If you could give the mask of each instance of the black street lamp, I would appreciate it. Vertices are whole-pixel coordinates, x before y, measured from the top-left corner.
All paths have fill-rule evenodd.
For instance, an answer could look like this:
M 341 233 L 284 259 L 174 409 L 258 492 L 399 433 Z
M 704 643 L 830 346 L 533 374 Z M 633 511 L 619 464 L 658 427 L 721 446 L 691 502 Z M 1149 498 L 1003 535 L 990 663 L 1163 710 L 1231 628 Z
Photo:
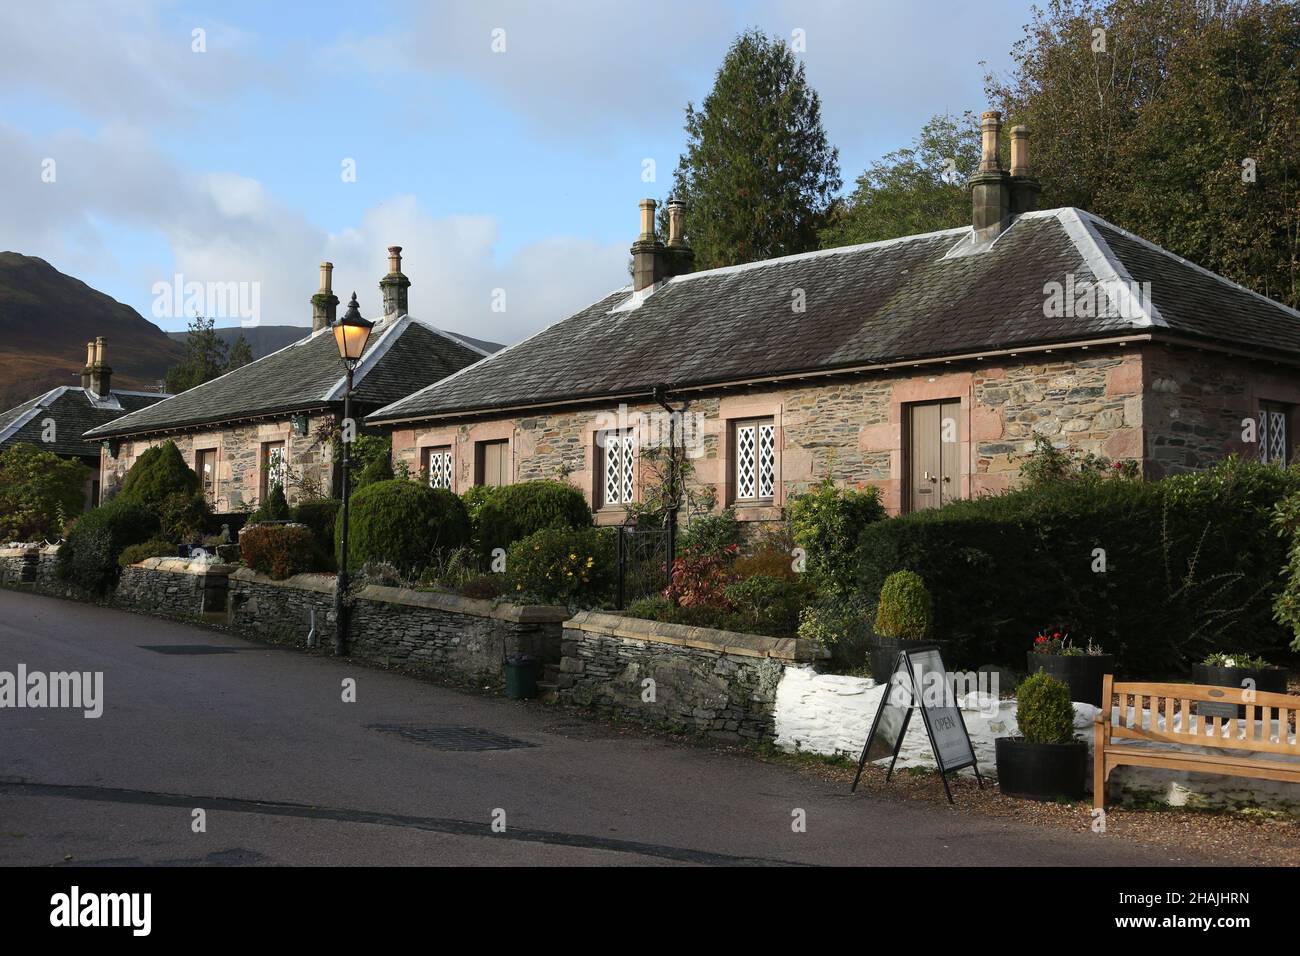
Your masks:
M 335 636 L 334 647 L 336 655 L 346 654 L 348 625 L 344 598 L 348 587 L 348 545 L 350 478 L 349 474 L 351 437 L 355 429 L 351 409 L 354 369 L 364 351 L 374 323 L 366 320 L 361 315 L 354 291 L 345 314 L 333 324 L 332 328 L 339 354 L 346 370 L 346 387 L 343 412 L 341 478 L 342 508 L 342 522 L 340 548 L 340 559 L 337 576 L 335 599 Z

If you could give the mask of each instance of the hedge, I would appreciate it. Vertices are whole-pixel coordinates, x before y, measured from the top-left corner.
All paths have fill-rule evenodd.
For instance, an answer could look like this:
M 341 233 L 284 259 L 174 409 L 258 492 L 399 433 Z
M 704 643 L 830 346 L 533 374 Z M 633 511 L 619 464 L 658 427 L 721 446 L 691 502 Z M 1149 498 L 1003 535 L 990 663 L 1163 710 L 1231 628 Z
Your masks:
M 488 560 L 495 548 L 509 549 L 511 544 L 544 529 L 573 529 L 592 526 L 592 513 L 584 495 L 578 488 L 566 482 L 551 480 L 535 480 L 494 488 L 479 509 L 475 537 L 481 556 Z
M 128 546 L 139 544 L 156 537 L 159 532 L 159 522 L 156 512 L 145 505 L 115 499 L 104 505 L 87 512 L 79 518 L 58 553 L 57 574 L 87 592 L 102 593 L 111 589 L 117 582 L 120 570 L 117 559 Z
M 315 570 L 318 547 L 314 536 L 308 527 L 296 524 L 256 525 L 247 527 L 241 532 L 239 541 L 241 561 L 250 568 L 278 580 L 282 580 L 297 574 Z
M 334 561 L 335 548 L 334 533 L 342 500 L 331 498 L 313 498 L 303 500 L 293 507 L 291 514 L 292 520 L 308 527 L 314 535 L 318 551 L 318 562 L 323 568 Z
M 1211 471 L 1177 476 L 1153 483 L 1117 479 L 1057 482 L 892 518 L 866 528 L 858 551 L 862 593 L 877 594 L 888 575 L 902 568 L 917 572 L 932 591 L 934 614 L 933 637 L 949 641 L 949 664 L 963 667 L 994 663 L 1022 669 L 1031 636 L 1046 626 L 1069 630 L 1077 644 L 1090 639 L 1117 655 L 1117 667 L 1131 676 L 1154 678 L 1183 674 L 1191 662 L 1214 650 L 1229 650 L 1275 657 L 1287 647 L 1287 632 L 1270 618 L 1286 555 L 1286 542 L 1269 527 L 1273 505 L 1300 488 L 1300 472 L 1230 458 Z
M 370 484 L 350 497 L 350 513 L 348 571 L 355 572 L 368 562 L 388 562 L 410 577 L 417 578 L 439 553 L 468 544 L 470 534 L 469 520 L 463 502 L 450 491 L 403 479 L 393 479 Z M 340 550 L 343 514 L 340 510 L 334 532 L 336 553 Z

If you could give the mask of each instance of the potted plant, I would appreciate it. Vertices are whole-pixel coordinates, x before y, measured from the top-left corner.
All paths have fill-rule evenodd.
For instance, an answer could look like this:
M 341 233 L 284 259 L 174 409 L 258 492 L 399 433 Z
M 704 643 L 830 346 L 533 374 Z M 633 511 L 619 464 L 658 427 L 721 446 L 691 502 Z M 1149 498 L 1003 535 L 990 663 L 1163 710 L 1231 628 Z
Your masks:
M 1087 743 L 1074 738 L 1074 712 L 1067 684 L 1039 671 L 1030 676 L 1018 688 L 1017 721 L 1022 737 L 1000 737 L 995 740 L 995 754 L 1000 790 L 1005 795 L 1038 800 L 1068 799 L 1075 800 L 1083 798 L 1088 754 Z
M 1274 693 L 1287 693 L 1287 671 L 1283 668 L 1273 666 L 1261 657 L 1255 657 L 1242 653 L 1227 653 L 1217 652 L 1208 655 L 1202 662 L 1193 665 L 1193 680 L 1194 684 L 1230 688 L 1240 691 L 1250 686 L 1254 691 Z M 1197 703 L 1197 715 L 1225 717 L 1229 715 L 1223 704 L 1214 703 Z M 1236 709 L 1236 717 L 1245 717 L 1245 708 L 1243 704 Z
M 931 597 L 921 577 L 914 572 L 904 570 L 892 573 L 884 582 L 877 607 L 874 626 L 875 637 L 871 642 L 872 676 L 877 683 L 886 683 L 891 679 L 899 653 L 908 641 L 920 641 L 928 635 L 932 620 L 932 606 Z
M 1104 674 L 1113 673 L 1114 657 L 1090 640 L 1082 647 L 1072 642 L 1068 632 L 1049 629 L 1036 635 L 1027 657 L 1029 675 L 1042 672 L 1067 684 L 1071 701 L 1085 702 L 1100 707 Z

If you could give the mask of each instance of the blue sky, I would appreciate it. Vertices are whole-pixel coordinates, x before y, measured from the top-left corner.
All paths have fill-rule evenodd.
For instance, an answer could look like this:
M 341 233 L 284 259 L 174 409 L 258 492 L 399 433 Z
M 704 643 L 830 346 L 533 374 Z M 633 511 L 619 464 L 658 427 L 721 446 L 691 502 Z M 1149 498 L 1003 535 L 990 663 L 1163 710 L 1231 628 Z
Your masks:
M 255 284 L 263 324 L 307 324 L 320 260 L 335 261 L 335 292 L 358 291 L 364 314 L 376 313 L 387 244 L 403 245 L 413 314 L 470 334 L 512 342 L 626 282 L 627 247 L 636 234 L 638 198 L 665 195 L 683 143 L 683 107 L 704 97 L 728 44 L 750 25 L 787 39 L 803 30 L 807 76 L 822 96 L 824 124 L 839 152 L 846 190 L 869 161 L 910 141 L 931 114 L 983 109 L 981 59 L 1000 72 L 1031 13 L 1026 2 L 869 2 L 865 0 L 659 0 L 654 4 L 601 0 L 318 3 L 55 2 L 10 5 L 0 13 L 0 247 L 42 257 L 170 329 L 184 328 L 186 316 L 157 315 L 153 287 L 179 273 L 188 281 Z M 493 289 L 506 290 L 506 312 L 491 310 Z M 654 160 L 658 182 L 642 182 L 644 160 Z M 492 51 L 494 29 L 504 30 L 505 52 Z M 355 160 L 355 183 L 341 177 L 346 160 Z M 203 30 L 204 52 L 193 51 L 195 29 Z M 53 159 L 53 182 L 41 177 Z

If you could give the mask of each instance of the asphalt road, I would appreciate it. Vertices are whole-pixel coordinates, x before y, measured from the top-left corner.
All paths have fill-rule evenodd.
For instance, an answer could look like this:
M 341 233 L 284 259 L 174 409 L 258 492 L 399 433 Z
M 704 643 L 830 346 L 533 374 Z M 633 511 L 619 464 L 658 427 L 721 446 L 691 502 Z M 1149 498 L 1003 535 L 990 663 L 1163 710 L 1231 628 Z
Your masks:
M 1163 865 L 1205 862 L 1103 836 L 1032 827 L 929 805 L 873 799 L 794 768 L 661 739 L 628 735 L 534 702 L 514 702 L 432 685 L 343 661 L 258 645 L 218 631 L 0 589 L 0 671 L 102 671 L 104 710 L 97 720 L 72 710 L 0 708 L 0 863 L 9 865 L 258 864 L 586 865 L 763 864 L 1000 866 L 1005 865 Z M 492 733 L 527 746 L 485 750 L 450 750 L 407 733 L 469 727 L 458 746 Z M 157 648 L 224 648 L 220 653 L 166 654 Z M 806 811 L 806 833 L 791 828 L 795 809 Z M 342 701 L 346 678 L 356 680 L 356 702 Z M 205 811 L 206 832 L 193 832 L 194 809 Z M 504 833 L 492 830 L 493 816 L 504 817 Z

